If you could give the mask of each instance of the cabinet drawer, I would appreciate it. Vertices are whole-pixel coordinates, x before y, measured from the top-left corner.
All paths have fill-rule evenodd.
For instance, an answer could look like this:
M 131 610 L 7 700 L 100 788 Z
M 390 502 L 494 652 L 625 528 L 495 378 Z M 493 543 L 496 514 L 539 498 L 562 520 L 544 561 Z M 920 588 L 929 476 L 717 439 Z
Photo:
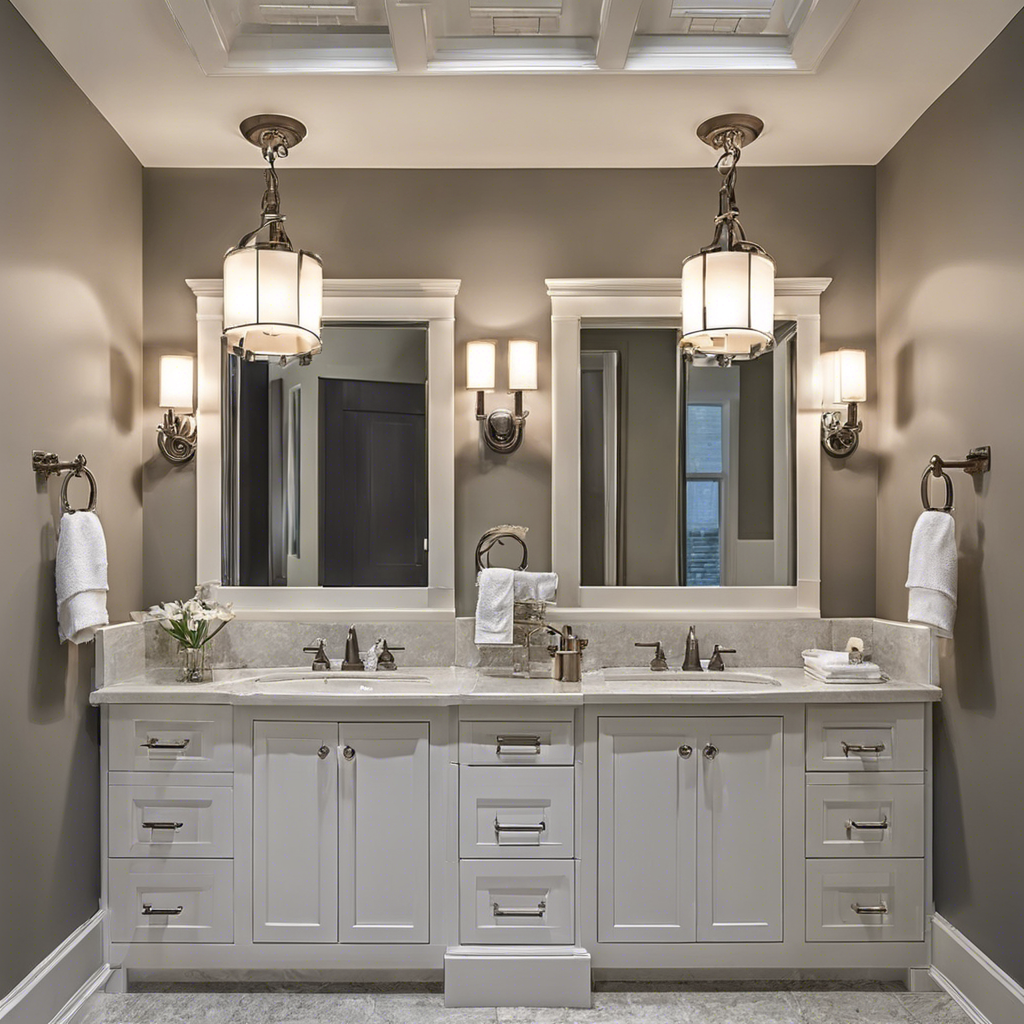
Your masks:
M 108 893 L 111 918 L 110 935 L 112 942 L 227 943 L 233 942 L 233 860 L 196 860 L 158 861 L 151 859 L 113 859 L 108 862 Z
M 876 772 L 881 771 L 921 771 L 924 767 L 924 704 L 891 704 L 887 705 L 849 705 L 837 706 L 821 705 L 808 707 L 806 723 L 806 768 L 812 771 Z
M 231 858 L 233 850 L 233 790 L 229 781 L 223 786 L 143 786 L 118 783 L 116 773 L 111 773 L 108 800 L 108 844 L 110 857 L 182 857 Z
M 493 860 L 489 861 L 462 861 L 460 865 L 460 939 L 463 944 L 494 944 L 565 945 L 574 942 L 574 861 L 524 861 Z
M 573 726 L 572 721 L 532 721 L 522 722 L 465 721 L 460 723 L 460 763 L 465 764 L 490 765 L 570 765 L 574 763 Z
M 571 858 L 574 853 L 574 769 L 570 767 L 501 767 L 472 766 L 460 768 L 460 856 L 470 858 Z
M 924 857 L 925 790 L 923 785 L 865 785 L 808 785 L 806 791 L 806 856 L 810 858 L 830 857 Z
M 224 705 L 111 705 L 109 712 L 109 769 L 113 771 L 149 771 L 212 772 L 233 770 L 232 732 L 232 708 Z
M 807 860 L 806 923 L 807 942 L 922 941 L 924 936 L 924 861 L 920 859 L 862 860 Z

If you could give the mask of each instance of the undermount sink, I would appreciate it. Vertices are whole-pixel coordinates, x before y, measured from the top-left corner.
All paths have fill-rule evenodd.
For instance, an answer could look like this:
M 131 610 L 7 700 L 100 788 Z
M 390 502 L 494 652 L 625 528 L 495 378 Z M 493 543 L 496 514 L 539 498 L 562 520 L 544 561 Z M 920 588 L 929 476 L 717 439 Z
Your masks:
M 721 672 L 701 671 L 655 671 L 639 668 L 612 668 L 604 670 L 604 682 L 618 684 L 631 683 L 642 684 L 643 688 L 649 690 L 748 690 L 756 688 L 780 687 L 781 683 L 765 673 L 727 670 Z
M 279 669 L 261 674 L 255 681 L 256 687 L 280 692 L 322 689 L 340 692 L 350 691 L 363 692 L 421 687 L 431 683 L 427 677 L 399 669 L 379 672 L 355 671 L 325 671 L 317 672 L 307 669 Z

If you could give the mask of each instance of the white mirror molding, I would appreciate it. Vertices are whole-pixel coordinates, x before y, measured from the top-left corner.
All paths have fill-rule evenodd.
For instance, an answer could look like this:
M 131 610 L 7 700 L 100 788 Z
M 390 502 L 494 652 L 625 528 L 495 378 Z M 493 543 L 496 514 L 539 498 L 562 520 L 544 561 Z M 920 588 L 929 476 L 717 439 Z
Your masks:
M 558 613 L 589 619 L 673 619 L 684 613 L 688 619 L 820 617 L 820 392 L 818 368 L 820 341 L 820 295 L 831 282 L 831 278 L 780 278 L 775 283 L 775 319 L 796 320 L 796 424 L 795 431 L 796 585 L 747 587 L 581 587 L 580 524 L 580 329 L 593 325 L 678 326 L 680 314 L 680 283 L 678 278 L 649 279 L 547 279 L 552 311 L 552 567 L 559 575 Z
M 217 587 L 217 600 L 233 602 L 235 612 L 244 618 L 333 620 L 342 612 L 347 620 L 454 620 L 454 304 L 461 282 L 457 280 L 356 280 L 324 279 L 323 322 L 407 322 L 427 325 L 428 495 L 428 585 L 424 587 Z M 196 480 L 197 494 L 197 581 L 222 579 L 222 465 L 221 408 L 223 359 L 223 280 L 219 279 L 188 279 L 197 301 L 198 376 Z

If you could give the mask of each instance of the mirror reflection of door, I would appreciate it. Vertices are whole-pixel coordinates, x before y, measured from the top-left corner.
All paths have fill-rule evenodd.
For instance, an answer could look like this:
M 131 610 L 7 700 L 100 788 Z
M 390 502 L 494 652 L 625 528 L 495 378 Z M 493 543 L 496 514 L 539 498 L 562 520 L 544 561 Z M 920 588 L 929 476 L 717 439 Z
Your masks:
M 426 327 L 406 324 L 325 324 L 322 351 L 309 365 L 242 362 L 229 355 L 226 388 L 224 583 L 242 586 L 426 587 L 427 583 L 428 509 L 427 500 Z
M 669 327 L 586 327 L 581 333 L 581 581 L 584 586 L 791 586 L 795 580 L 793 351 L 796 325 L 789 321 L 776 324 L 777 349 L 755 360 L 722 366 L 712 359 L 687 359 L 678 349 L 676 329 Z

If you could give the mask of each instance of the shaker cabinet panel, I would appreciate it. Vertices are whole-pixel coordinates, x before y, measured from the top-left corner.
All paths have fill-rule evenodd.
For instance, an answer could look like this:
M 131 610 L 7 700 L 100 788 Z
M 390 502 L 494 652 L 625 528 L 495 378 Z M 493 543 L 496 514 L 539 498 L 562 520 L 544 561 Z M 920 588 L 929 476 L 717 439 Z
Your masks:
M 416 943 L 429 941 L 429 724 L 425 722 L 347 722 L 340 725 L 340 805 L 340 941 L 348 943 Z
M 782 940 L 783 875 L 782 870 L 782 718 L 775 717 L 697 719 L 701 777 L 698 798 L 697 941 L 749 942 Z
M 254 722 L 253 835 L 253 941 L 258 942 L 336 942 L 338 933 L 338 723 L 290 722 Z
M 600 718 L 598 749 L 599 828 L 598 851 L 598 935 L 601 942 L 687 942 L 695 939 L 696 834 L 697 739 L 690 722 L 676 718 Z

